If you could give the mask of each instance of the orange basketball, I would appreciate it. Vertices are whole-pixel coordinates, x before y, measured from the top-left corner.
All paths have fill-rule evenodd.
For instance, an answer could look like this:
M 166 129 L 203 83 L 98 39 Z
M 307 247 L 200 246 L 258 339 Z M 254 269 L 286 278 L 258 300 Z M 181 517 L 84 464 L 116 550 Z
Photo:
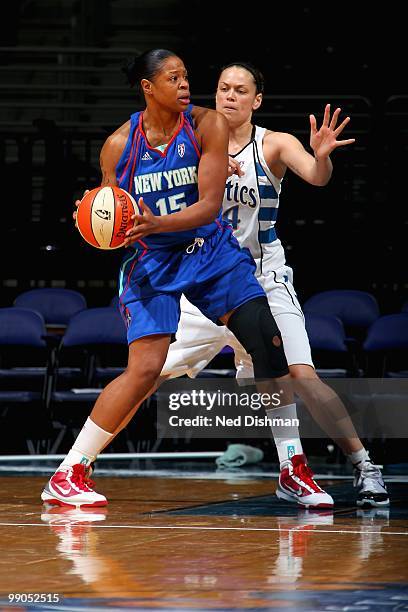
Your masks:
M 126 232 L 134 226 L 134 222 L 131 218 L 138 210 L 135 200 L 128 192 L 116 186 L 110 187 L 103 186 L 93 189 L 83 197 L 77 211 L 77 226 L 84 240 L 94 247 L 105 250 L 112 250 L 123 246 Z

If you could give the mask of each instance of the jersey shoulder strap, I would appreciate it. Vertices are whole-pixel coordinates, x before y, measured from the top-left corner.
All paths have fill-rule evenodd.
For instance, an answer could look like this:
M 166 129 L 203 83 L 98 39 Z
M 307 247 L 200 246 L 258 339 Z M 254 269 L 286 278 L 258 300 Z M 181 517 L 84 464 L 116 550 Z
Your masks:
M 201 147 L 197 139 L 195 132 L 195 127 L 194 120 L 191 113 L 193 108 L 193 104 L 190 104 L 187 109 L 183 114 L 184 116 L 184 128 L 198 156 L 201 157 Z
M 266 128 L 256 126 L 254 141 L 255 150 L 256 166 L 258 177 L 265 176 L 273 186 L 275 191 L 275 196 L 273 197 L 278 197 L 279 191 L 280 191 L 281 179 L 277 178 L 271 171 L 268 166 L 265 159 L 263 151 L 263 143 L 266 132 Z

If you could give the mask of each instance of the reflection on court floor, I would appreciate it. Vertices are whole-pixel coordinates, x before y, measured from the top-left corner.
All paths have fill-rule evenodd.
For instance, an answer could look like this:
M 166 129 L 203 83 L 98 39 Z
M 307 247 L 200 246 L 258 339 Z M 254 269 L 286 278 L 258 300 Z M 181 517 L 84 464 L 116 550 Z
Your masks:
M 350 482 L 339 480 L 324 484 L 336 501 L 335 511 L 300 510 L 277 500 L 273 494 L 277 482 L 268 478 L 258 478 L 241 471 L 240 477 L 202 478 L 199 472 L 189 478 L 140 476 L 136 478 L 102 477 L 98 479 L 99 489 L 111 499 L 108 508 L 82 509 L 41 506 L 38 496 L 45 477 L 1 477 L 1 527 L 2 543 L 1 602 L 6 608 L 44 610 L 129 609 L 150 610 L 252 610 L 408 610 L 408 528 L 408 488 L 405 483 L 390 483 L 393 504 L 390 509 L 357 510 L 353 505 Z M 59 603 L 30 603 L 21 596 L 19 603 L 9 604 L 8 594 L 50 594 L 59 595 Z

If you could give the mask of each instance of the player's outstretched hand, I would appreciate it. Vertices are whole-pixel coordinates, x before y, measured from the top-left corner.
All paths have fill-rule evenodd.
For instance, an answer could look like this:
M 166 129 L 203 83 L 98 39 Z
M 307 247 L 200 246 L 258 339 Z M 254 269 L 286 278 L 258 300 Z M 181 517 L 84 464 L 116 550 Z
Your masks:
M 138 206 L 142 214 L 136 214 L 131 217 L 135 222 L 135 226 L 126 232 L 126 238 L 124 244 L 126 248 L 138 240 L 149 234 L 160 232 L 160 217 L 153 214 L 148 206 L 144 202 L 142 196 L 138 201 Z
M 76 219 L 77 215 L 77 211 L 75 210 L 73 213 L 73 218 L 75 222 L 75 227 L 78 228 L 77 222 Z M 76 208 L 78 208 L 81 202 L 81 200 L 76 200 L 75 203 Z M 89 194 L 89 190 L 85 190 L 82 197 L 84 197 L 88 192 Z
M 233 157 L 229 156 L 228 161 L 228 178 L 235 174 L 239 177 L 243 176 L 245 174 L 240 165 L 238 161 L 236 161 Z
M 314 153 L 316 160 L 320 159 L 327 158 L 335 148 L 351 144 L 355 142 L 355 138 L 344 140 L 336 140 L 350 120 L 350 117 L 346 117 L 338 127 L 336 127 L 341 108 L 336 108 L 330 120 L 330 104 L 326 104 L 322 126 L 317 131 L 316 119 L 314 115 L 310 115 L 310 124 L 311 128 L 310 135 L 310 145 Z

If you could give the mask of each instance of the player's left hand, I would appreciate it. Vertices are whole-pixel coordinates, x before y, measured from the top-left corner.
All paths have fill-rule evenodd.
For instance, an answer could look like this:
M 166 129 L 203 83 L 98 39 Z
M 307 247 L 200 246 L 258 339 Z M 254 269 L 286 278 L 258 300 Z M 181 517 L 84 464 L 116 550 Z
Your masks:
M 76 229 L 78 229 L 77 218 L 77 211 L 76 209 L 73 213 L 73 217 L 75 224 Z M 75 203 L 77 210 L 81 202 L 81 200 L 76 200 Z M 89 193 L 89 191 L 88 189 L 84 191 L 82 198 L 84 198 L 87 193 Z
M 317 160 L 327 158 L 334 149 L 338 147 L 354 143 L 356 139 L 336 140 L 350 120 L 350 117 L 346 117 L 336 129 L 338 119 L 341 109 L 337 107 L 330 120 L 330 104 L 326 104 L 322 126 L 317 131 L 316 119 L 314 115 L 310 115 L 310 124 L 311 128 L 310 135 L 310 145 Z
M 242 177 L 245 173 L 242 169 L 239 162 L 233 158 L 234 157 L 229 156 L 228 161 L 228 178 L 235 174 L 239 177 Z
M 144 202 L 143 198 L 141 196 L 138 201 L 138 206 L 142 213 L 143 214 L 136 214 L 131 217 L 135 222 L 135 226 L 126 232 L 126 238 L 124 244 L 126 248 L 138 240 L 149 234 L 160 232 L 161 220 L 159 216 L 154 215 L 148 206 Z

